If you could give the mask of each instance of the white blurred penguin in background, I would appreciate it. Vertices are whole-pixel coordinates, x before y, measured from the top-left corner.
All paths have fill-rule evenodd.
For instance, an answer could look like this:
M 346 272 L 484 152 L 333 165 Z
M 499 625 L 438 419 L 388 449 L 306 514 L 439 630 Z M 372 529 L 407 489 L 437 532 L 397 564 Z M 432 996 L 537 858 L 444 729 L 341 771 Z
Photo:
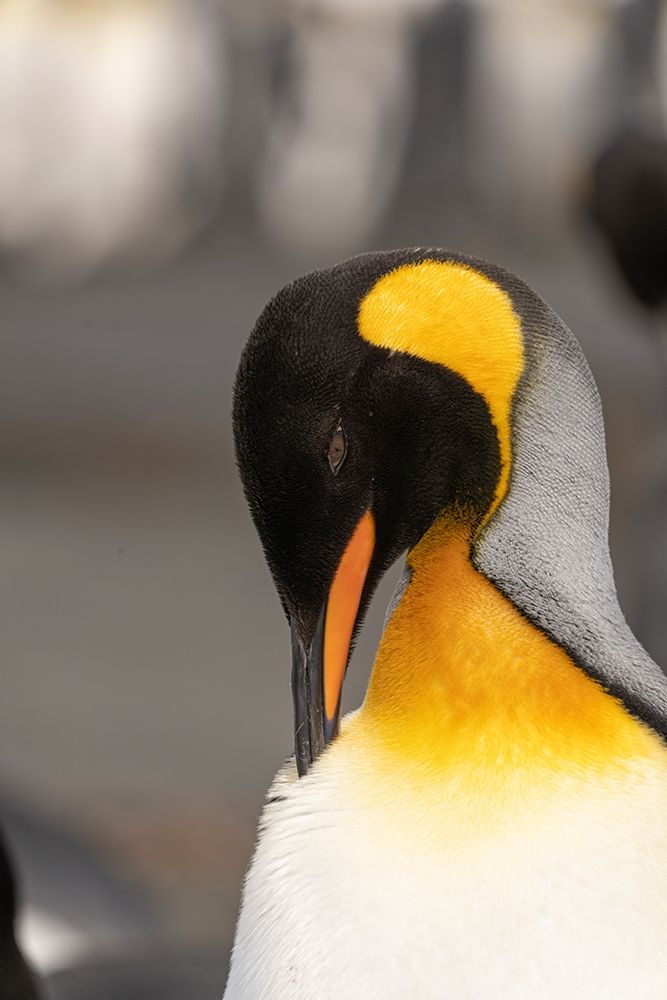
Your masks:
M 257 175 L 257 198 L 261 220 L 278 241 L 295 248 L 336 253 L 359 248 L 380 220 L 399 180 L 415 98 L 414 30 L 419 21 L 443 0 L 295 0 L 288 9 L 291 34 L 288 89 L 291 95 L 274 109 L 267 147 Z
M 218 5 L 186 0 L 0 0 L 0 250 L 36 270 L 79 276 L 112 258 L 161 259 L 178 249 L 209 217 L 220 193 L 226 77 L 223 38 Z
M 477 14 L 471 80 L 470 120 L 471 142 L 469 169 L 485 202 L 498 217 L 519 231 L 533 226 L 536 217 L 540 226 L 558 227 L 581 182 L 587 160 L 607 135 L 614 115 L 613 86 L 615 17 L 625 0 L 471 0 Z

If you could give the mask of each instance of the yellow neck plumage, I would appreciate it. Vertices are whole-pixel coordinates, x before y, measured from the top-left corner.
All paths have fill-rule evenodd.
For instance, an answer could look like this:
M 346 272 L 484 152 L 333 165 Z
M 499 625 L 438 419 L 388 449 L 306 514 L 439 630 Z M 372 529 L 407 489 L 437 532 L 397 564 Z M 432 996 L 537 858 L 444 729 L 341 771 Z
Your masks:
M 605 769 L 643 755 L 657 738 L 572 662 L 567 654 L 531 624 L 470 562 L 470 540 L 445 523 L 437 523 L 408 557 L 412 578 L 383 635 L 361 716 L 365 725 L 380 738 L 390 760 L 416 765 L 423 777 L 444 778 L 465 774 L 486 784 L 491 775 L 495 783 L 531 772 L 535 777 L 579 769 Z

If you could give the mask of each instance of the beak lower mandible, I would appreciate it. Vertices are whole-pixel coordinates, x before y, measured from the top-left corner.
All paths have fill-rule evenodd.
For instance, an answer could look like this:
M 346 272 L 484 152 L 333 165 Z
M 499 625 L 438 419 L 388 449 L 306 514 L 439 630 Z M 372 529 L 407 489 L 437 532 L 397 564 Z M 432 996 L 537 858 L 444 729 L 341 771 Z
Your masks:
M 296 629 L 292 623 L 292 688 L 294 704 L 295 751 L 298 774 L 303 776 L 332 739 L 338 734 L 342 686 L 348 661 L 352 636 L 375 543 L 375 525 L 370 509 L 362 516 L 349 540 L 338 567 L 325 604 L 319 617 L 310 648 L 305 649 Z

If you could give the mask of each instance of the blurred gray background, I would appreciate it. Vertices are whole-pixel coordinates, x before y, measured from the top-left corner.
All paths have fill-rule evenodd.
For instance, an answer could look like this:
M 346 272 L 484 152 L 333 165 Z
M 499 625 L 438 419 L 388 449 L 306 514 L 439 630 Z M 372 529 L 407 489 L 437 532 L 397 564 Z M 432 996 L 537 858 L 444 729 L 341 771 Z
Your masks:
M 225 961 L 262 795 L 292 744 L 288 633 L 243 500 L 234 464 L 229 413 L 235 366 L 253 321 L 271 294 L 297 274 L 363 250 L 413 245 L 449 247 L 491 259 L 520 274 L 550 302 L 578 335 L 600 387 L 606 420 L 612 487 L 612 548 L 622 606 L 636 633 L 659 662 L 667 665 L 667 356 L 664 312 L 640 302 L 625 284 L 608 241 L 588 212 L 597 154 L 626 130 L 664 140 L 667 20 L 659 3 L 391 0 L 305 0 L 284 4 L 106 0 L 4 0 L 0 5 L 0 576 L 1 601 L 0 796 L 27 900 L 23 942 L 46 973 L 148 937 Z M 352 662 L 346 688 L 347 707 L 360 703 L 396 569 L 381 588 Z

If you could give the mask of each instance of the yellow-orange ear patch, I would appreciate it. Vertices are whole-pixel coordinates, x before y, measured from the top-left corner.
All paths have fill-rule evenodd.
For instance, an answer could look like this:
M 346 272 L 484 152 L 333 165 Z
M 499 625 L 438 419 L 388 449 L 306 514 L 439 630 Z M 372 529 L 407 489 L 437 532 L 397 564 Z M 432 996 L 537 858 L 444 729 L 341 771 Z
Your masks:
M 488 517 L 503 497 L 507 488 L 511 459 L 511 402 L 525 363 L 520 319 L 514 311 L 509 296 L 494 282 L 469 266 L 458 263 L 427 260 L 402 266 L 382 277 L 361 301 L 358 317 L 358 328 L 362 337 L 376 346 L 407 353 L 427 361 L 445 366 L 460 375 L 485 399 L 498 435 L 501 463 L 501 473 Z

